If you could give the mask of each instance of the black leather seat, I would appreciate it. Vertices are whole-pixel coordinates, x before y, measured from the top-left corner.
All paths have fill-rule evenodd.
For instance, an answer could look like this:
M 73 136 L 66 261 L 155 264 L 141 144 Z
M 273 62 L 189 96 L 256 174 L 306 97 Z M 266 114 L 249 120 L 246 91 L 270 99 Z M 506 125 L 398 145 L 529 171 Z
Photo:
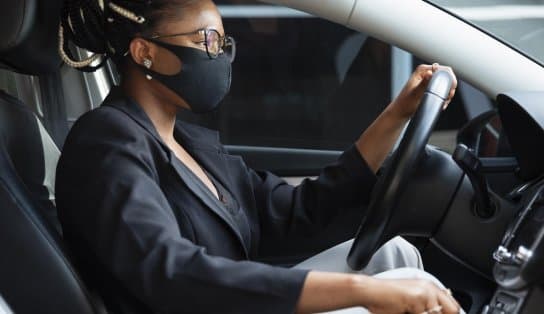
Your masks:
M 68 259 L 63 247 L 60 236 L 44 216 L 43 209 L 27 188 L 17 173 L 7 151 L 4 138 L 0 138 L 0 219 L 1 223 L 0 232 L 0 247 L 2 251 L 0 261 L 0 293 L 15 313 L 98 313 L 98 309 L 94 304 L 93 300 Z
M 88 290 L 70 261 L 60 235 L 56 229 L 57 225 L 53 194 L 54 176 L 58 151 L 33 112 L 16 99 L 4 93 L 0 94 L 0 294 L 14 313 L 71 313 L 86 314 L 105 312 Z M 56 52 L 57 38 L 56 31 L 61 4 L 61 0 L 0 0 L 0 67 L 21 73 L 39 75 L 58 70 L 60 62 Z
M 60 155 L 60 151 L 36 115 L 31 111 L 29 107 L 0 89 L 0 133 L 4 141 L 2 149 L 8 154 L 17 174 L 38 204 L 49 222 L 59 232 L 61 231 L 56 212 L 54 198 L 55 168 Z

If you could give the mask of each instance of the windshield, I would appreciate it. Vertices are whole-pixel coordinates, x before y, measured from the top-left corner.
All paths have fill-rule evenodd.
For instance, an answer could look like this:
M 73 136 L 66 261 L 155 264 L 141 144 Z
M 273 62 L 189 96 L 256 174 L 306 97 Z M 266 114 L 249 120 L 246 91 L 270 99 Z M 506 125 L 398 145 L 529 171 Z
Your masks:
M 429 0 L 433 3 L 459 16 L 476 25 L 512 46 L 518 49 L 541 64 L 544 64 L 544 0 L 433 0 Z

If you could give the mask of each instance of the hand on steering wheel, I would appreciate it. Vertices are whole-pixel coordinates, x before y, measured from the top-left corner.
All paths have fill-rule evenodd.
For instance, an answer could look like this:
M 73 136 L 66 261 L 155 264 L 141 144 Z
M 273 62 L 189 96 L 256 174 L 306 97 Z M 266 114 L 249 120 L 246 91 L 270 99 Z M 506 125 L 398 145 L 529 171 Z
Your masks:
M 366 266 L 371 256 L 379 247 L 390 239 L 397 235 L 388 229 L 390 220 L 398 211 L 397 203 L 419 158 L 422 153 L 442 110 L 450 100 L 456 85 L 456 80 L 451 70 L 440 69 L 433 73 L 428 84 L 422 84 L 421 80 L 425 80 L 429 74 L 438 65 L 433 65 L 431 69 L 420 66 L 416 72 L 421 74 L 413 76 L 399 97 L 406 97 L 402 103 L 412 104 L 403 109 L 409 114 L 410 110 L 417 109 L 391 162 L 377 182 L 366 215 L 361 224 L 349 253 L 347 262 L 352 269 L 359 270 Z M 418 94 L 418 89 L 413 87 L 426 86 L 421 98 Z M 417 99 L 421 99 L 421 104 L 417 104 Z
M 445 71 L 450 73 L 453 78 L 453 83 L 445 103 L 444 104 L 444 109 L 446 109 L 455 94 L 457 86 L 457 80 L 451 67 L 439 65 L 438 63 L 431 64 L 433 65 L 422 64 L 418 66 L 399 94 L 393 102 L 393 110 L 396 112 L 397 116 L 409 119 L 415 114 L 421 102 L 423 96 L 434 73 L 438 71 Z

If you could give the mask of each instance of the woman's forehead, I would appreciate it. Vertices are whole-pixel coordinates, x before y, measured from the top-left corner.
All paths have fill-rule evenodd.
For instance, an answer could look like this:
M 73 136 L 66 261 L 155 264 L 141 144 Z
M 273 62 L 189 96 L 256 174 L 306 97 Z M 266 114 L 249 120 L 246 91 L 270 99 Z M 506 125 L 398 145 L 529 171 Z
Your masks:
M 179 14 L 176 14 L 179 18 L 172 19 L 163 24 L 162 33 L 167 33 L 171 34 L 180 33 L 187 33 L 195 31 L 199 29 L 216 29 L 222 34 L 224 34 L 222 20 L 218 9 L 212 1 L 199 1 L 195 4 L 181 8 Z

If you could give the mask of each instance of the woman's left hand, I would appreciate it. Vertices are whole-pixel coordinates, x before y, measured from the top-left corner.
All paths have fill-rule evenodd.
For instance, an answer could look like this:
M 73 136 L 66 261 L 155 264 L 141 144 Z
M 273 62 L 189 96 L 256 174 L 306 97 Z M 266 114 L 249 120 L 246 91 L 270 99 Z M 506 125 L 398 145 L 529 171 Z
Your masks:
M 444 109 L 448 106 L 455 94 L 457 86 L 457 79 L 452 69 L 447 66 L 442 66 L 436 63 L 432 65 L 427 65 L 423 64 L 418 66 L 400 93 L 391 104 L 389 109 L 400 119 L 407 120 L 411 118 L 418 108 L 426 88 L 434 72 L 441 70 L 445 70 L 451 73 L 454 79 L 454 81 L 447 101 L 445 102 Z
M 453 75 L 454 81 L 448 98 L 444 105 L 445 109 L 453 97 L 457 86 L 457 81 L 451 67 L 441 66 L 436 63 L 432 65 L 419 65 L 398 96 L 388 105 L 386 109 L 365 131 L 357 141 L 356 145 L 361 155 L 365 160 L 368 166 L 375 172 L 377 171 L 391 150 L 406 123 L 418 109 L 425 91 L 433 73 L 441 69 L 448 71 Z

